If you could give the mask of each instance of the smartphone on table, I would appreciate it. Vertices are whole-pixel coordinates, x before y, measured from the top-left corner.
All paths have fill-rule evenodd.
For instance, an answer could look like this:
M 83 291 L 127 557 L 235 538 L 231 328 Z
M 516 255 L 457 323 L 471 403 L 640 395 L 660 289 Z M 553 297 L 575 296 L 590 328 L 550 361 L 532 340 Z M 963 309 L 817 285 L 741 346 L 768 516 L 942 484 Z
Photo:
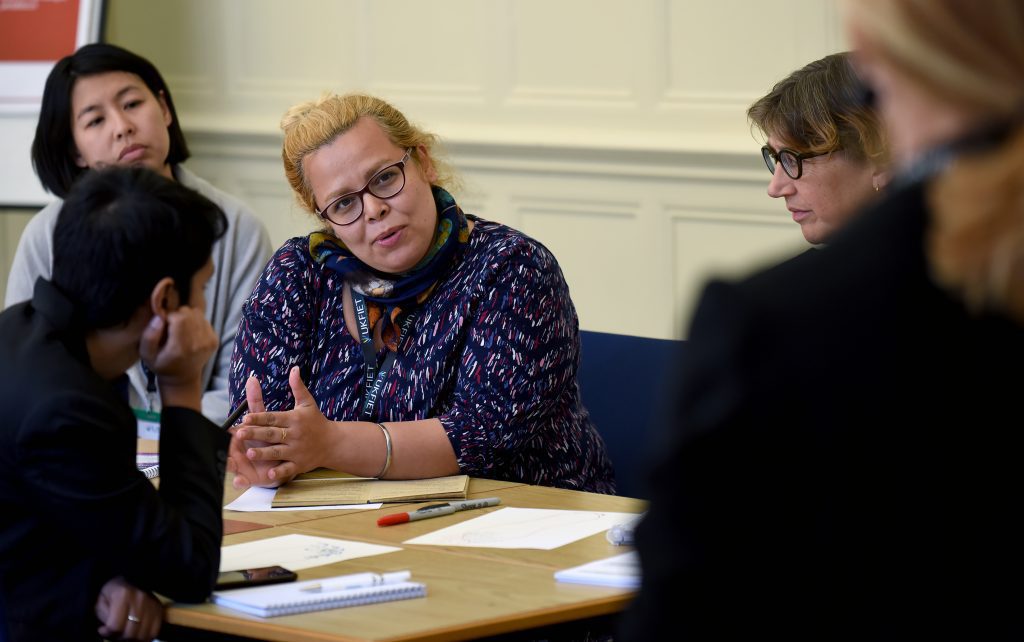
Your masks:
M 220 572 L 215 586 L 216 590 L 232 589 L 269 584 L 294 581 L 298 578 L 296 573 L 281 566 L 269 566 L 257 568 Z

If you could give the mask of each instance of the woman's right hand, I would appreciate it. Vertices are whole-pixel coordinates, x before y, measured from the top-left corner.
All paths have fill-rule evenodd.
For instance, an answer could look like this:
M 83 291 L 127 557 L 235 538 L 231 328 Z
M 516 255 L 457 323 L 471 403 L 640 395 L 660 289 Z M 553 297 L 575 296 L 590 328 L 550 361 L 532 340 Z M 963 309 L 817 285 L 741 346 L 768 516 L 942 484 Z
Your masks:
M 313 397 L 302 381 L 300 371 L 296 365 L 289 373 L 289 381 L 295 401 L 294 410 L 279 412 L 251 412 L 243 418 L 243 423 L 235 430 L 235 440 L 252 440 L 265 443 L 259 447 L 248 447 L 244 453 L 251 470 L 257 470 L 269 483 L 258 485 L 281 485 L 299 474 L 325 464 L 325 456 L 337 447 L 338 431 L 332 429 L 334 424 L 321 413 Z M 247 398 L 250 385 L 247 381 Z
M 275 487 L 285 482 L 275 480 L 268 476 L 269 470 L 282 462 L 274 460 L 257 462 L 249 459 L 246 454 L 248 449 L 269 446 L 270 442 L 246 439 L 244 433 L 240 436 L 237 432 L 243 427 L 239 425 L 230 429 L 233 436 L 229 449 L 228 470 L 234 474 L 233 483 L 234 488 L 239 489 L 247 488 L 253 485 L 264 487 Z M 259 382 L 255 376 L 251 376 L 246 382 L 245 388 L 246 400 L 250 413 L 265 413 L 265 407 Z

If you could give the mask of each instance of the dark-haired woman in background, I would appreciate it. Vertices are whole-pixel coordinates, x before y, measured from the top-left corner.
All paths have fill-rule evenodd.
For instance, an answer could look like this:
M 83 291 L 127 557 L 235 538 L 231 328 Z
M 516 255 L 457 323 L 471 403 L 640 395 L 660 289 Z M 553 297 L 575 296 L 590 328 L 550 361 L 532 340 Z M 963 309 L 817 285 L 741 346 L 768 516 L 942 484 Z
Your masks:
M 206 288 L 207 316 L 221 340 L 220 347 L 203 371 L 203 413 L 218 424 L 227 416 L 228 365 L 242 306 L 272 252 L 267 232 L 246 205 L 180 166 L 190 156 L 169 89 L 153 63 L 129 51 L 109 44 L 91 44 L 60 60 L 47 78 L 32 153 L 34 167 L 45 188 L 62 199 L 85 171 L 111 165 L 144 166 L 200 193 L 222 208 L 228 217 L 228 232 L 213 246 L 214 275 Z M 43 209 L 30 220 L 19 242 L 8 281 L 4 307 L 31 299 L 36 279 L 52 275 L 52 237 L 62 202 L 58 200 Z M 161 405 L 153 377 L 138 364 L 129 370 L 131 403 L 134 408 L 158 411 Z

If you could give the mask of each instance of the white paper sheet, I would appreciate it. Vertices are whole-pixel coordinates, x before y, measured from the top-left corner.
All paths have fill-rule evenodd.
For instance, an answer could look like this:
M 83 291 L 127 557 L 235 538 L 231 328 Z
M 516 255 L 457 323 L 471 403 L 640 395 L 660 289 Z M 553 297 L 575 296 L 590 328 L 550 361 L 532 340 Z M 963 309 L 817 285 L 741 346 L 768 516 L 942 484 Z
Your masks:
M 639 556 L 635 550 L 630 552 L 554 572 L 555 579 L 564 582 L 635 589 L 640 587 L 641 579 L 641 573 Z
M 377 509 L 381 507 L 382 503 L 321 506 L 287 507 L 273 508 L 272 502 L 277 491 L 276 488 L 251 487 L 232 502 L 224 507 L 227 510 L 239 512 L 266 512 L 289 511 L 318 510 L 333 510 L 348 509 L 352 510 L 371 509 Z
M 290 570 L 298 570 L 356 558 L 372 556 L 402 550 L 398 547 L 384 546 L 346 540 L 295 534 L 290 534 L 250 542 L 222 547 L 220 570 L 238 570 L 275 565 L 280 565 Z
M 506 508 L 405 541 L 404 544 L 424 544 L 450 546 L 504 548 L 515 549 L 520 548 L 550 550 L 603 531 L 634 518 L 636 514 L 628 513 L 516 508 Z

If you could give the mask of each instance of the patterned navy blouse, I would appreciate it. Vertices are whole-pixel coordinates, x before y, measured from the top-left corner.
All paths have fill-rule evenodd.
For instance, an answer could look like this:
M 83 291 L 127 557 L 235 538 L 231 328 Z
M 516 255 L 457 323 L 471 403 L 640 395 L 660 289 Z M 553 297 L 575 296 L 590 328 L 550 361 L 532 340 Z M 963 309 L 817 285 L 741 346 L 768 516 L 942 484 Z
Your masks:
M 378 403 L 377 421 L 407 421 L 438 417 L 446 431 L 462 472 L 474 476 L 606 493 L 614 492 L 613 471 L 603 443 L 581 402 L 576 375 L 579 362 L 578 320 L 563 275 L 553 255 L 542 244 L 506 226 L 469 217 L 476 222 L 467 245 L 429 300 L 421 306 L 412 332 L 389 373 Z M 231 366 L 232 407 L 244 397 L 244 382 L 251 373 L 259 377 L 267 410 L 291 409 L 293 402 L 287 380 L 290 367 L 298 364 L 324 416 L 339 421 L 358 421 L 364 393 L 363 360 L 358 344 L 346 328 L 342 311 L 342 281 L 310 257 L 307 237 L 291 238 L 276 252 L 244 307 Z

